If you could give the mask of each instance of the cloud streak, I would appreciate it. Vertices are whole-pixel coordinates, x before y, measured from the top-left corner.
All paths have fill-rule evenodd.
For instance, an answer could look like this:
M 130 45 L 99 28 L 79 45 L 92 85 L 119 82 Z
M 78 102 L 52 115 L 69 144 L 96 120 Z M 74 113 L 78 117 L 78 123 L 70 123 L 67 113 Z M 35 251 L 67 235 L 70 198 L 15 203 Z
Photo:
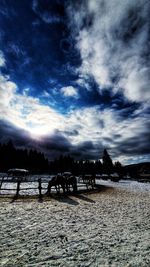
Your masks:
M 110 88 L 115 92 L 118 90 L 122 92 L 128 100 L 139 102 L 148 101 L 150 96 L 149 92 L 150 76 L 150 60 L 148 55 L 149 53 L 149 24 L 150 26 L 149 11 L 150 5 L 148 1 L 129 0 L 122 2 L 118 0 L 113 0 L 109 1 L 105 0 L 88 0 L 80 5 L 74 4 L 69 6 L 68 10 L 71 20 L 71 28 L 77 30 L 74 30 L 76 41 L 76 46 L 80 53 L 82 61 L 82 64 L 80 68 L 80 73 L 86 77 L 88 75 L 92 75 L 99 86 L 100 91 Z

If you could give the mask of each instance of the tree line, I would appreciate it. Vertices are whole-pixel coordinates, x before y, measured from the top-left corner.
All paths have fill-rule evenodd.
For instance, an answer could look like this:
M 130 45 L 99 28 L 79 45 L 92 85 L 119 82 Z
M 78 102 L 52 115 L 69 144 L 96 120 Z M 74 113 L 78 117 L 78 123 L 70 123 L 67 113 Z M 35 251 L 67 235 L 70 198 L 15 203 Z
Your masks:
M 120 177 L 124 175 L 124 169 L 120 162 L 115 162 L 114 164 L 109 154 L 105 148 L 103 152 L 102 160 L 91 161 L 89 160 L 75 160 L 70 155 L 66 156 L 61 155 L 59 158 L 49 162 L 43 153 L 30 149 L 29 150 L 25 149 L 18 149 L 14 147 L 12 141 L 7 142 L 9 143 L 4 144 L 0 144 L 0 171 L 6 171 L 11 168 L 23 168 L 33 172 L 34 173 L 38 173 L 42 172 L 54 174 L 57 173 L 62 173 L 67 171 L 71 172 L 76 175 L 85 174 L 105 174 L 110 175 L 116 171 Z
M 28 169 L 34 171 L 43 171 L 48 169 L 49 163 L 47 159 L 45 158 L 44 154 L 35 150 L 29 149 L 31 150 L 23 149 L 16 149 L 13 144 L 12 141 L 7 142 L 9 143 L 4 144 L 0 144 L 0 171 L 6 171 L 11 168 L 21 168 Z

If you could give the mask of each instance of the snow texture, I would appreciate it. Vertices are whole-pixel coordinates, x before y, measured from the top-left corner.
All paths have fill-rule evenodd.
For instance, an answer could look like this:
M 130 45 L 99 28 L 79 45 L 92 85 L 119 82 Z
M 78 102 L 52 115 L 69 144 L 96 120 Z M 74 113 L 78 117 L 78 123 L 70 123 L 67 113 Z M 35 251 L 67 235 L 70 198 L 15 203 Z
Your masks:
M 128 181 L 116 183 L 99 180 L 98 183 L 103 186 L 95 190 L 87 192 L 83 191 L 76 195 L 70 195 L 66 196 L 53 194 L 49 197 L 44 196 L 42 201 L 40 202 L 35 192 L 31 191 L 34 196 L 24 195 L 12 202 L 12 196 L 0 196 L 0 221 L 1 225 L 0 230 L 0 266 L 15 267 L 35 267 L 57 267 L 55 266 L 65 267 L 150 267 L 150 214 L 149 210 L 150 188 L 149 184 Z M 30 194 L 22 191 L 22 194 Z

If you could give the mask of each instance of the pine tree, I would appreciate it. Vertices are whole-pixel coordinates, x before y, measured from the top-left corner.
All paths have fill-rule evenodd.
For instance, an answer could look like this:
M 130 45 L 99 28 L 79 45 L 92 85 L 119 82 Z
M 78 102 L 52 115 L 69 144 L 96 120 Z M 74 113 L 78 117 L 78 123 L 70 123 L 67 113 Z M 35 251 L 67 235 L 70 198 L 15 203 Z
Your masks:
M 103 154 L 102 161 L 103 159 L 103 172 L 109 175 L 112 173 L 113 169 L 113 165 L 112 160 L 106 149 L 104 149 Z

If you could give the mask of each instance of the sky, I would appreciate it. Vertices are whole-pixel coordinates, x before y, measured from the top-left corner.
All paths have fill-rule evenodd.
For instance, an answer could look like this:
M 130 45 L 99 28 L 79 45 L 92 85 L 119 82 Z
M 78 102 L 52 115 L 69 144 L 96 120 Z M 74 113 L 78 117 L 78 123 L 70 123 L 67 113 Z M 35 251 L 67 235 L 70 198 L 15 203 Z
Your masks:
M 70 155 L 77 159 L 83 159 L 96 160 L 101 158 L 105 147 L 114 161 L 118 160 L 125 164 L 149 161 L 150 157 L 150 74 L 150 2 L 146 0 L 60 0 L 0 0 L 0 142 L 4 143 L 11 139 L 17 148 L 34 148 L 43 152 L 51 160 L 62 155 Z

